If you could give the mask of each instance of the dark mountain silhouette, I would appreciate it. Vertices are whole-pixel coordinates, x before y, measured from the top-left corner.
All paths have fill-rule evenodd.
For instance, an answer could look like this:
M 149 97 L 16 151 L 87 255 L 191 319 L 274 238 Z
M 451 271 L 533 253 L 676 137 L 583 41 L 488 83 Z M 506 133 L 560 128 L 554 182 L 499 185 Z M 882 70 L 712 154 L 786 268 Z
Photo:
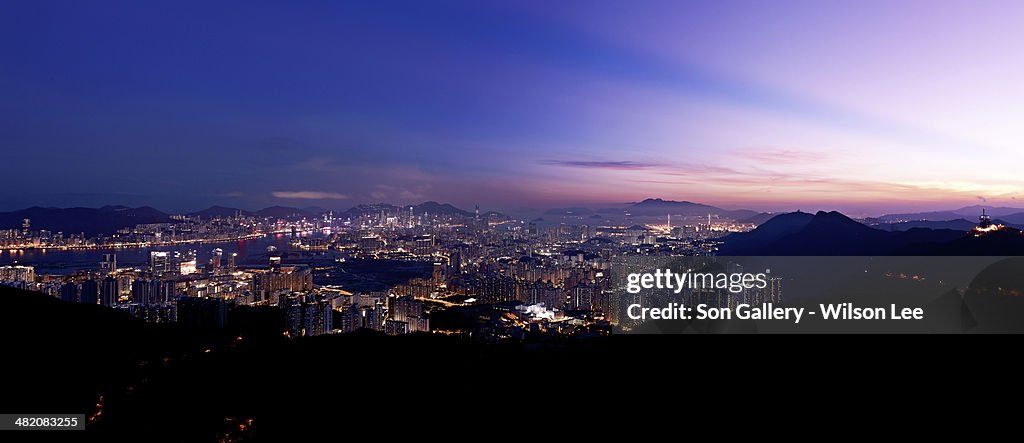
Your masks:
M 240 213 L 244 216 L 249 216 L 253 214 L 252 212 L 234 208 L 219 206 L 215 205 L 203 210 L 187 214 L 190 216 L 199 216 L 205 219 L 234 217 Z
M 964 231 L 938 229 L 938 230 L 915 228 L 905 231 L 890 232 L 868 227 L 837 212 L 826 212 L 822 211 L 812 216 L 804 213 L 793 213 L 777 216 L 750 232 L 729 235 L 723 239 L 725 244 L 720 248 L 721 255 L 761 255 L 826 256 L 849 255 L 853 256 L 872 255 L 905 255 L 912 254 L 931 255 L 936 253 L 942 246 L 966 236 Z
M 111 234 L 122 228 L 132 227 L 139 224 L 158 223 L 164 223 L 172 221 L 169 215 L 150 207 L 131 208 L 123 206 L 105 206 L 101 208 L 50 208 L 36 207 L 15 211 L 0 213 L 0 229 L 21 228 L 23 219 L 31 219 L 31 230 L 46 230 L 68 234 L 84 233 L 90 236 L 101 234 Z
M 778 213 L 760 213 L 750 217 L 736 220 L 740 223 L 760 225 L 775 217 Z
M 724 238 L 725 243 L 720 251 L 724 255 L 775 255 L 773 254 L 763 254 L 761 251 L 773 246 L 782 239 L 799 232 L 813 219 L 814 215 L 801 212 L 795 212 L 778 215 L 761 224 L 754 230 L 749 232 L 732 234 Z
M 531 342 L 487 341 L 436 334 L 416 334 L 392 337 L 369 331 L 290 340 L 281 336 L 279 323 L 258 321 L 229 312 L 229 325 L 223 330 L 198 330 L 175 325 L 145 324 L 102 306 L 65 303 L 46 295 L 0 287 L 4 308 L 0 312 L 0 333 L 12 340 L 3 348 L 4 361 L 11 362 L 0 403 L 6 411 L 81 413 L 90 416 L 102 411 L 79 438 L 91 441 L 292 441 L 305 432 L 337 432 L 337 412 L 328 408 L 295 408 L 327 399 L 358 398 L 361 409 L 386 410 L 394 405 L 394 395 L 380 395 L 379 388 L 350 377 L 312 376 L 331 368 L 351 367 L 354 361 L 373 361 L 375 376 L 391 380 L 436 370 L 429 383 L 417 384 L 415 395 L 431 405 L 405 422 L 423 426 L 451 419 L 453 410 L 476 423 L 506 423 L 508 418 L 487 408 L 466 408 L 467 399 L 480 398 L 481 393 L 503 392 L 525 373 L 547 365 L 575 374 L 573 382 L 627 390 L 609 383 L 606 373 L 592 368 L 611 367 L 629 381 L 669 363 L 652 350 L 664 349 L 667 338 L 631 336 L 564 338 L 539 336 Z M 535 402 L 535 397 L 518 395 L 500 399 L 505 407 L 526 408 Z M 394 416 L 370 413 L 359 422 L 377 427 L 394 423 Z M 476 325 L 476 315 L 468 317 L 453 309 L 439 312 L 470 320 L 462 322 L 468 329 Z M 455 324 L 438 316 L 432 318 L 431 324 Z M 280 374 L 306 374 L 281 380 Z
M 310 214 L 317 215 L 324 214 L 329 212 L 332 210 L 317 206 L 308 206 L 300 209 L 303 211 Z
M 495 219 L 502 220 L 506 221 L 511 219 L 511 217 L 505 214 L 499 212 L 493 211 L 488 211 L 481 214 L 481 218 L 486 219 Z
M 728 210 L 704 204 L 686 201 L 665 200 L 658 198 L 649 198 L 640 202 L 628 204 L 621 207 L 600 208 L 595 210 L 590 208 L 578 207 L 555 208 L 545 211 L 543 215 L 568 216 L 586 216 L 592 214 L 622 215 L 628 213 L 634 216 L 647 217 L 664 217 L 669 214 L 683 216 L 703 216 L 712 215 L 733 220 L 747 219 L 759 215 L 757 211 L 745 210 Z
M 652 209 L 661 211 L 668 210 L 679 211 L 680 214 L 689 215 L 696 215 L 705 214 L 711 211 L 720 209 L 706 204 L 684 201 L 664 200 L 660 198 L 648 198 L 640 202 L 634 204 L 630 206 L 630 211 L 640 211 L 648 209 Z
M 428 406 L 402 419 L 402 423 L 423 430 L 456 417 L 486 426 L 508 426 L 508 414 L 496 414 L 492 407 L 467 407 L 467 403 L 485 405 L 500 401 L 502 407 L 521 411 L 536 405 L 536 395 L 501 395 L 539 367 L 573 374 L 572 384 L 601 387 L 608 392 L 631 392 L 637 381 L 671 365 L 678 356 L 663 350 L 683 346 L 712 360 L 725 359 L 732 350 L 715 340 L 696 340 L 677 335 L 616 335 L 605 337 L 566 338 L 540 336 L 524 343 L 508 340 L 489 341 L 437 334 L 418 334 L 390 337 L 368 331 L 290 340 L 281 336 L 279 324 L 229 312 L 229 325 L 223 330 L 194 330 L 175 325 L 144 324 L 106 307 L 65 303 L 45 295 L 0 287 L 0 333 L 9 339 L 3 350 L 8 380 L 0 396 L 0 408 L 20 413 L 75 413 L 97 418 L 72 439 L 87 441 L 278 441 L 315 440 L 339 433 L 338 408 L 299 407 L 295 405 L 321 405 L 324 399 L 357 401 L 360 410 L 385 411 L 395 408 L 396 395 L 409 395 L 405 386 L 383 387 L 356 377 L 331 375 L 360 362 L 372 362 L 373 376 L 385 380 L 407 380 L 411 374 L 430 374 L 429 380 L 415 384 L 414 399 Z M 779 383 L 800 384 L 807 347 L 761 347 L 745 350 L 754 361 L 780 360 Z M 395 425 L 395 414 L 362 414 L 357 424 L 377 429 Z M 721 386 L 686 386 L 669 393 L 714 398 L 723 394 Z M 454 317 L 448 321 L 432 315 L 431 324 L 454 324 L 467 317 L 478 318 L 470 306 L 466 315 L 454 309 L 436 312 Z M 906 345 L 874 348 L 882 360 L 905 359 Z M 922 356 L 941 355 L 947 341 L 916 345 Z M 820 347 L 815 358 L 840 358 L 845 347 Z M 877 363 L 853 358 L 849 363 L 854 371 L 871 371 Z M 909 362 L 910 369 L 924 371 L 949 361 L 940 361 Z M 746 367 L 722 370 L 726 378 L 741 378 Z M 1014 356 L 1007 356 L 998 362 L 1008 367 Z M 469 329 L 475 321 L 461 321 Z
M 356 217 L 374 214 L 378 214 L 382 211 L 391 212 L 396 211 L 400 208 L 394 205 L 383 203 L 377 204 L 361 204 L 350 208 L 343 213 L 349 217 Z
M 963 216 L 971 218 L 976 218 L 984 210 L 987 215 L 994 217 L 1000 217 L 1012 214 L 1017 214 L 1024 213 L 1024 208 L 1004 207 L 998 207 L 983 205 L 974 205 L 961 208 L 953 211 Z
M 474 216 L 473 212 L 462 210 L 450 204 L 444 203 L 444 204 L 433 201 L 429 201 L 414 206 L 414 210 L 415 214 L 421 214 L 425 213 L 439 215 L 456 215 L 465 217 Z
M 688 216 L 698 216 L 711 214 L 735 220 L 750 218 L 759 214 L 757 212 L 749 210 L 727 210 L 704 204 L 685 201 L 679 201 L 665 200 L 658 198 L 649 198 L 628 207 L 628 211 L 633 215 L 654 216 L 664 216 L 668 214 Z

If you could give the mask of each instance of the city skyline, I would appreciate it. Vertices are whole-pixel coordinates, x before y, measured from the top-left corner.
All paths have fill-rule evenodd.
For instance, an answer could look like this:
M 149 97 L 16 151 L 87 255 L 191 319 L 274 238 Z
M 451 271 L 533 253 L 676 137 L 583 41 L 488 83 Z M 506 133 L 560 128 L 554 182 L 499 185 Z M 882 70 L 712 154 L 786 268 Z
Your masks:
M 20 3 L 0 20 L 4 45 L 14 61 L 0 76 L 0 89 L 7 98 L 0 107 L 0 142 L 8 149 L 8 186 L 0 195 L 3 211 L 33 206 L 151 205 L 169 210 L 193 210 L 216 204 L 247 208 L 275 205 L 344 208 L 361 203 L 443 201 L 462 207 L 523 208 L 614 205 L 654 197 L 757 210 L 832 209 L 858 215 L 947 209 L 978 204 L 1014 207 L 1024 185 L 1013 167 L 1023 156 L 1016 147 L 1024 135 L 1013 122 L 1022 115 L 1024 63 L 1011 56 L 1024 40 L 1024 7 L 1012 2 L 799 2 L 780 5 L 744 2 L 647 2 L 626 8 L 614 2 L 515 3 L 445 2 L 430 5 L 398 1 L 369 4 L 178 3 L 174 5 Z

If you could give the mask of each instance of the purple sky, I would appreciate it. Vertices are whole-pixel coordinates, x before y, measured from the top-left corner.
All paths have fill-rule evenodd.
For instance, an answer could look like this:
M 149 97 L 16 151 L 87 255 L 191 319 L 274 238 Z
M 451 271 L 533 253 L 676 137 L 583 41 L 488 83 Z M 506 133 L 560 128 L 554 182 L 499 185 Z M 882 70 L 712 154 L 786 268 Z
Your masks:
M 169 209 L 192 209 L 216 203 L 252 207 L 274 204 L 344 208 L 362 202 L 410 203 L 429 199 L 489 207 L 537 207 L 615 203 L 658 197 L 758 209 L 837 209 L 856 214 L 957 207 L 982 202 L 1014 206 L 1022 188 L 1024 93 L 1024 4 L 1018 1 L 787 1 L 331 2 L 85 2 L 16 1 L 1 15 L 0 132 L 6 182 L 0 193 L 0 210 L 35 205 L 147 204 Z

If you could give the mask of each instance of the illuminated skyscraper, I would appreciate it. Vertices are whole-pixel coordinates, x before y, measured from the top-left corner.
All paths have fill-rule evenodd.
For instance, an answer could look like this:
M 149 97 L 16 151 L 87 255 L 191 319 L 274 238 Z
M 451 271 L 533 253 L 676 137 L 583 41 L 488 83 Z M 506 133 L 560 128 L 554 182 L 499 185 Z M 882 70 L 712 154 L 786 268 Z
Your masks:
M 28 282 L 30 283 L 35 281 L 35 268 L 31 266 L 2 266 L 0 269 L 0 281 L 11 282 Z
M 320 300 L 311 295 L 297 294 L 295 295 L 283 296 L 279 298 L 278 305 L 285 313 L 289 336 L 293 337 L 322 335 L 330 332 L 333 328 L 333 312 L 331 302 Z
M 149 262 L 150 272 L 157 274 L 161 274 L 169 271 L 170 267 L 169 252 L 153 251 L 150 253 Z
M 197 264 L 195 259 L 187 261 L 183 261 L 180 265 L 179 271 L 181 275 L 189 275 L 193 274 L 197 272 Z
M 223 250 L 219 248 L 217 248 L 212 251 L 212 255 L 210 263 L 211 267 L 214 272 L 218 272 L 221 268 L 222 264 Z

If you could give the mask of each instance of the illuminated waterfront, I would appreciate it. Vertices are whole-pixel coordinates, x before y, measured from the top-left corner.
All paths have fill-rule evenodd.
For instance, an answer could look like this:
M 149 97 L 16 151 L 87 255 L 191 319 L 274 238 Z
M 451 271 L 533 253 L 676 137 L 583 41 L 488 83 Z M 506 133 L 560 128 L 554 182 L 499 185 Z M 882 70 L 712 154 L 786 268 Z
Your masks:
M 260 261 L 267 256 L 267 248 L 272 245 L 280 251 L 288 251 L 293 237 L 286 234 L 275 234 L 268 236 L 238 241 L 161 245 L 157 246 L 128 248 L 122 247 L 113 247 L 63 250 L 59 249 L 29 249 L 0 251 L 0 265 L 21 264 L 35 266 L 39 274 L 70 274 L 80 270 L 96 270 L 104 254 L 115 253 L 122 267 L 141 267 L 146 266 L 150 251 L 172 251 L 195 250 L 198 257 L 209 257 L 212 251 L 219 248 L 226 254 L 238 253 L 239 264 Z

